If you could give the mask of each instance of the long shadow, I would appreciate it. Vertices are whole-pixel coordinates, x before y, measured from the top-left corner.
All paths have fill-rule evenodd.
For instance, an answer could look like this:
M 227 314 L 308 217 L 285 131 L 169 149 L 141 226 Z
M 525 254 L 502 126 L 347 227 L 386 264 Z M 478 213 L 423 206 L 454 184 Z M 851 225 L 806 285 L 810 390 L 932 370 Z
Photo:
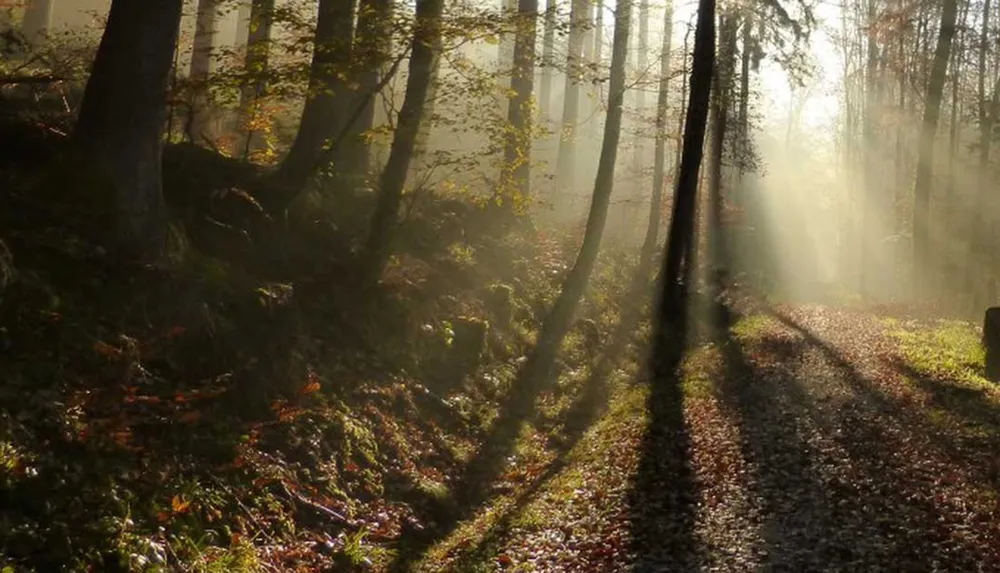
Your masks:
M 525 423 L 537 415 L 537 397 L 549 386 L 550 380 L 538 380 L 537 371 L 530 362 L 536 357 L 533 353 L 522 368 L 486 440 L 456 480 L 452 498 L 444 505 L 430 501 L 422 516 L 428 521 L 435 521 L 436 527 L 421 531 L 404 530 L 399 542 L 397 557 L 390 566 L 391 571 L 407 571 L 424 556 L 431 547 L 451 534 L 461 522 L 469 518 L 494 496 L 492 486 L 502 474 L 509 456 L 516 446 L 517 438 Z M 568 410 L 560 443 L 556 447 L 558 458 L 519 495 L 513 507 L 498 523 L 496 534 L 510 526 L 512 520 L 544 483 L 559 473 L 567 462 L 566 456 L 596 419 L 607 402 L 607 379 L 620 360 L 639 315 L 639 309 L 632 303 L 643 284 L 636 280 L 628 290 L 621 307 L 627 309 L 613 334 L 611 343 L 595 362 L 579 396 Z
M 840 467 L 840 472 L 832 472 L 825 486 L 836 502 L 838 525 L 823 538 L 834 540 L 832 556 L 846 567 L 854 558 L 866 562 L 892 563 L 899 570 L 924 570 L 929 562 L 936 562 L 947 570 L 978 570 L 988 557 L 968 537 L 951 535 L 950 527 L 961 528 L 965 507 L 950 500 L 947 486 L 941 481 L 940 466 L 926 459 L 933 454 L 922 449 L 921 441 L 958 465 L 965 462 L 962 458 L 951 457 L 937 433 L 901 402 L 885 395 L 835 347 L 795 320 L 780 313 L 772 313 L 776 318 L 801 336 L 804 353 L 818 353 L 822 360 L 810 365 L 808 383 L 800 379 L 797 384 L 816 393 L 808 410 L 801 413 L 810 417 L 823 435 L 847 456 L 829 459 L 827 467 Z M 854 394 L 839 399 L 839 403 L 825 403 L 823 393 L 827 386 L 835 387 L 839 380 Z M 981 534 L 998 535 L 995 527 L 981 527 Z M 831 366 L 824 374 L 823 364 Z
M 554 447 L 556 458 L 550 462 L 544 471 L 519 492 L 513 502 L 491 525 L 475 548 L 471 549 L 460 563 L 467 561 L 471 564 L 481 563 L 491 550 L 508 535 L 517 518 L 547 483 L 569 466 L 569 454 L 591 426 L 597 421 L 606 409 L 609 397 L 609 378 L 625 358 L 636 326 L 640 319 L 640 306 L 632 304 L 639 289 L 638 284 L 634 284 L 628 295 L 623 298 L 621 307 L 627 309 L 622 315 L 607 347 L 591 365 L 590 372 L 582 386 L 583 390 L 567 411 L 557 443 Z
M 684 313 L 672 324 L 655 324 L 647 378 L 650 382 L 647 410 L 649 419 L 641 443 L 640 461 L 629 490 L 628 498 L 629 508 L 630 552 L 634 557 L 631 570 L 637 572 L 654 571 L 668 565 L 670 571 L 693 571 L 697 569 L 697 546 L 694 532 L 696 492 L 690 460 L 691 440 L 684 416 L 684 397 L 680 367 L 691 338 L 688 314 Z

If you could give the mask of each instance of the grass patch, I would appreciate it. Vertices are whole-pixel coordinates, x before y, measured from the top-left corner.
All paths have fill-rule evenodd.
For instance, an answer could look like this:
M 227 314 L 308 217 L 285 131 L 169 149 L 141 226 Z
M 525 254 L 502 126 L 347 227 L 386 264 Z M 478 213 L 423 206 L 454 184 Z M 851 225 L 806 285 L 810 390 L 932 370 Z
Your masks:
M 980 335 L 977 328 L 967 323 L 959 321 L 940 321 L 933 327 L 907 325 L 894 321 L 887 325 L 892 338 L 896 341 L 903 359 L 915 371 L 925 375 L 945 378 L 960 382 L 974 384 L 982 384 L 987 382 L 983 377 L 985 353 L 980 343 Z
M 770 316 L 762 314 L 743 316 L 732 326 L 730 330 L 734 338 L 741 343 L 745 343 L 760 339 L 764 337 L 769 333 L 781 327 L 780 322 L 776 319 Z

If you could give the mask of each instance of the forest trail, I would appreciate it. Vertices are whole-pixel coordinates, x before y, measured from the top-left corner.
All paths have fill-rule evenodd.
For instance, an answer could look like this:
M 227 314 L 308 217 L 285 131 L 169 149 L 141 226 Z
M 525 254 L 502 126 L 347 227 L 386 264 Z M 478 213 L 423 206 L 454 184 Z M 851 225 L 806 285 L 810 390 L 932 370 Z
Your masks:
M 532 478 L 505 492 L 429 551 L 415 568 L 424 571 L 1000 571 L 1000 529 L 996 456 L 1000 442 L 1000 394 L 975 374 L 975 330 L 962 323 L 902 321 L 828 307 L 798 306 L 770 309 L 740 318 L 714 342 L 693 349 L 683 366 L 683 425 L 649 427 L 646 383 L 622 382 L 607 412 L 559 463 L 535 470 Z

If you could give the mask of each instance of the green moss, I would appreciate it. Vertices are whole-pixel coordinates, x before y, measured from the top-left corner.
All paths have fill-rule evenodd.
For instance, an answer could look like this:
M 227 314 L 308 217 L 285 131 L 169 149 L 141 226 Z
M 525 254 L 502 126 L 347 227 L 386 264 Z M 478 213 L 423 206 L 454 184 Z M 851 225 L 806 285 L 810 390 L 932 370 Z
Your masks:
M 890 330 L 890 334 L 897 342 L 903 358 L 907 365 L 920 374 L 943 377 L 966 383 L 978 384 L 987 382 L 982 378 L 985 356 L 977 329 L 970 324 L 958 321 L 940 321 L 936 327 L 895 327 Z
M 732 334 L 739 342 L 744 343 L 762 338 L 766 333 L 778 327 L 779 325 L 778 321 L 770 316 L 762 315 L 750 315 L 741 318 L 732 326 L 730 330 Z

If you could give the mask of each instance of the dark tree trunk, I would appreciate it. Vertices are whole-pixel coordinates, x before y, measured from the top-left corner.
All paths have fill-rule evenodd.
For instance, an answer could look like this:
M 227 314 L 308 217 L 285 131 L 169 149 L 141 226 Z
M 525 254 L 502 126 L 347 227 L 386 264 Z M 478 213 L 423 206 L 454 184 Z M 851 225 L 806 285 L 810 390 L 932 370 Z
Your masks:
M 665 8 L 663 36 L 660 54 L 660 69 L 655 130 L 653 184 L 648 224 L 641 251 L 638 272 L 639 276 L 647 278 L 658 240 L 658 232 L 661 225 L 661 211 L 663 207 L 663 193 L 665 185 L 666 171 L 665 165 L 666 161 L 667 119 L 669 89 L 672 22 L 673 14 L 672 3 L 668 2 Z
M 351 131 L 343 145 L 344 149 L 341 153 L 343 168 L 339 171 L 351 177 L 355 183 L 367 177 L 370 167 L 370 147 L 367 141 L 366 133 L 373 128 L 376 98 L 373 96 L 379 84 L 383 70 L 390 56 L 392 35 L 391 22 L 392 0 L 360 0 L 357 24 L 357 40 L 354 47 L 354 58 L 358 68 L 359 88 L 356 93 L 356 103 L 365 105 L 362 111 L 351 127 Z
M 711 107 L 710 169 L 708 175 L 708 189 L 709 199 L 707 239 L 709 247 L 709 283 L 713 289 L 713 294 L 722 289 L 721 274 L 726 263 L 722 219 L 723 202 L 722 188 L 724 145 L 726 136 L 731 79 L 735 64 L 736 18 L 733 14 L 720 15 L 720 52 L 714 75 L 715 87 L 712 94 Z
M 693 241 L 697 192 L 704 144 L 715 58 L 715 0 L 700 0 L 695 35 L 691 72 L 689 101 L 685 117 L 682 158 L 678 174 L 670 228 L 661 278 L 659 307 L 654 336 L 654 353 L 659 352 L 665 343 L 669 327 L 683 318 L 684 302 L 687 286 L 683 276 L 684 264 L 694 249 Z M 670 373 L 653 371 L 657 379 Z M 654 368 L 660 362 L 654 359 Z
M 952 39 L 954 35 L 957 12 L 957 0 L 944 0 L 941 19 L 941 24 L 926 93 L 924 114 L 919 141 L 919 154 L 914 195 L 913 234 L 913 284 L 918 287 L 928 279 L 929 215 L 930 190 L 933 170 L 934 143 Z
M 191 105 L 192 120 L 191 125 L 194 138 L 196 143 L 202 139 L 211 140 L 208 131 L 211 114 L 209 107 L 208 87 L 207 83 L 211 72 L 211 64 L 218 12 L 217 0 L 199 0 L 198 4 L 194 42 L 189 77 L 193 91 Z
M 271 211 L 280 211 L 287 207 L 321 165 L 324 148 L 342 128 L 351 94 L 348 85 L 342 80 L 347 75 L 351 60 L 354 29 L 355 0 L 319 0 L 319 5 L 308 93 L 296 137 L 279 170 L 280 190 L 266 204 Z
M 388 260 L 391 236 L 397 223 L 397 215 L 402 198 L 402 194 L 421 124 L 422 116 L 437 57 L 434 48 L 438 43 L 437 39 L 441 32 L 441 16 L 443 8 L 443 0 L 418 0 L 415 25 L 404 100 L 399 114 L 388 161 L 382 173 L 377 203 L 371 222 L 366 248 L 367 280 L 376 281 Z
M 527 385 L 541 384 L 547 379 L 559 347 L 571 326 L 576 309 L 587 285 L 599 252 L 614 183 L 613 179 L 617 157 L 621 130 L 623 98 L 625 89 L 625 61 L 627 57 L 629 29 L 633 0 L 618 0 L 616 9 L 609 92 L 609 101 L 601 150 L 590 209 L 583 241 L 575 262 L 566 277 L 559 295 L 543 325 L 536 344 L 520 380 Z
M 1000 382 L 1000 307 L 991 307 L 986 310 L 984 318 L 983 329 L 982 343 L 985 350 L 985 375 L 988 380 L 995 382 Z
M 85 91 L 74 138 L 80 149 L 91 157 L 113 185 L 117 202 L 117 229 L 120 246 L 126 255 L 154 260 L 163 254 L 166 219 L 162 190 L 161 163 L 162 137 L 166 113 L 166 94 L 182 9 L 183 0 L 114 0 Z
M 530 195 L 530 169 L 532 136 L 531 103 L 534 86 L 534 70 L 538 0 L 519 0 L 513 51 L 513 67 L 510 87 L 513 94 L 508 105 L 508 122 L 510 127 L 505 143 L 503 172 L 501 178 L 501 187 L 496 198 L 503 207 L 513 213 L 515 203 L 524 204 Z
M 254 122 L 259 112 L 260 101 L 266 94 L 268 88 L 267 75 L 269 68 L 269 47 L 274 18 L 275 0 L 252 0 L 247 20 L 247 31 L 244 61 L 244 69 L 248 77 L 247 83 L 243 86 L 240 96 L 240 131 L 245 134 L 245 140 L 239 152 L 244 158 L 248 157 L 251 151 L 260 148 L 259 137 L 255 137 L 255 130 L 250 127 Z

